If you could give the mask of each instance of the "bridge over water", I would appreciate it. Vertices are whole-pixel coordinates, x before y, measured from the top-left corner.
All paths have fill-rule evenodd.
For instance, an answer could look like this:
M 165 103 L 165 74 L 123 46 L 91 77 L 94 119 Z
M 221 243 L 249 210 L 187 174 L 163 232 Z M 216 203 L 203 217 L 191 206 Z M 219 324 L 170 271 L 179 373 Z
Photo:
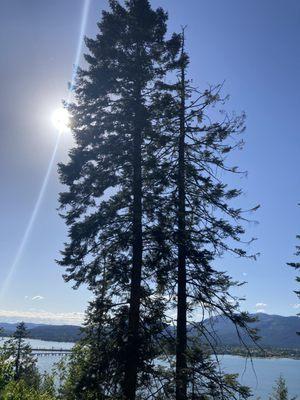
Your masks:
M 72 349 L 64 349 L 46 348 L 48 349 L 42 348 L 38 348 L 36 349 L 32 349 L 32 354 L 36 356 L 62 356 L 69 355 L 72 351 Z

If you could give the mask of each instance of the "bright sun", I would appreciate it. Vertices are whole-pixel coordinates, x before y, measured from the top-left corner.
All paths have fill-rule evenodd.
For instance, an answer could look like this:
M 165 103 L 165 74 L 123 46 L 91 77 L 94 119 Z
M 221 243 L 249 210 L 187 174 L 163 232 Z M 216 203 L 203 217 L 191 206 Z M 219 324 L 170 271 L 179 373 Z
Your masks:
M 52 115 L 52 122 L 55 128 L 60 132 L 65 132 L 69 130 L 70 124 L 70 117 L 69 113 L 66 109 L 62 108 L 55 110 Z

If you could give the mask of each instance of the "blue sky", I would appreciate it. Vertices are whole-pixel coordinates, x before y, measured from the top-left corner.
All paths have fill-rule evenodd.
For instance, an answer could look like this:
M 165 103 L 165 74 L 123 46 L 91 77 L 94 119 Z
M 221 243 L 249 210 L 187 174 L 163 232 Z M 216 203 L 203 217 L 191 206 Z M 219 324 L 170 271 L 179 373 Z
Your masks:
M 298 159 L 300 144 L 298 116 L 299 112 L 300 66 L 300 4 L 298 0 L 248 0 L 189 0 L 187 4 L 180 0 L 152 0 L 153 6 L 162 6 L 169 11 L 169 31 L 178 31 L 182 25 L 187 25 L 187 44 L 191 58 L 190 75 L 201 88 L 210 83 L 225 82 L 223 90 L 231 95 L 228 110 L 245 111 L 247 115 L 246 147 L 243 151 L 234 155 L 234 162 L 249 172 L 248 177 L 234 181 L 246 191 L 239 202 L 245 209 L 260 203 L 261 207 L 254 217 L 260 223 L 248 225 L 249 235 L 259 238 L 250 250 L 262 253 L 256 262 L 225 257 L 217 262 L 235 278 L 249 282 L 238 293 L 247 297 L 243 307 L 252 312 L 258 310 L 285 315 L 293 315 L 300 310 L 297 299 L 293 292 L 296 288 L 295 273 L 284 265 L 293 258 L 296 234 L 300 232 L 300 193 Z M 49 2 L 34 0 L 5 0 L 1 2 L 0 29 L 1 60 L 0 65 L 1 90 L 0 95 L 0 180 L 1 184 L 0 231 L 0 282 L 4 281 L 10 269 L 29 220 L 48 166 L 55 143 L 56 133 L 51 123 L 51 114 L 67 96 L 67 83 L 71 78 L 80 32 L 84 0 L 53 0 Z M 0 318 L 10 320 L 21 317 L 33 320 L 64 322 L 78 322 L 89 300 L 89 293 L 84 290 L 75 291 L 62 280 L 62 269 L 54 263 L 66 237 L 66 229 L 56 210 L 58 193 L 61 188 L 55 166 L 51 174 L 44 198 L 26 246 L 8 289 L 1 299 Z M 101 10 L 107 5 L 105 0 L 92 0 L 86 30 L 87 36 L 94 36 Z M 62 136 L 55 162 L 66 160 L 68 150 L 72 145 L 72 138 L 69 133 Z

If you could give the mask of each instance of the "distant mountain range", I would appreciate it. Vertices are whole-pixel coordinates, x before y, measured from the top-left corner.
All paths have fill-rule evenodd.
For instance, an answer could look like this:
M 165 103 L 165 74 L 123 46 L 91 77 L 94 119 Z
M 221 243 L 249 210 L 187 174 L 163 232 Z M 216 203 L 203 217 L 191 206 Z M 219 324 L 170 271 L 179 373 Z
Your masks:
M 300 336 L 296 334 L 300 331 L 300 318 L 296 316 L 287 317 L 276 315 L 270 315 L 262 313 L 252 315 L 259 320 L 250 326 L 258 329 L 258 334 L 260 338 L 259 344 L 263 347 L 283 348 L 290 349 L 300 349 Z M 227 319 L 223 317 L 216 317 L 211 320 L 206 320 L 205 324 L 208 330 L 211 331 L 211 325 L 213 325 L 216 335 L 219 339 L 219 343 L 223 345 L 238 346 L 240 343 L 237 333 L 232 323 Z M 251 345 L 252 343 L 247 336 L 243 335 L 241 336 L 247 345 Z
M 287 317 L 276 315 L 271 315 L 261 313 L 253 315 L 259 320 L 251 326 L 259 329 L 260 343 L 262 347 L 267 347 L 293 349 L 300 349 L 300 336 L 295 332 L 300 332 L 300 318 L 295 316 Z M 81 333 L 79 326 L 69 325 L 51 325 L 26 323 L 30 338 L 50 341 L 73 342 L 77 341 L 80 337 Z M 212 325 L 218 339 L 218 344 L 229 346 L 237 346 L 240 344 L 238 336 L 232 323 L 227 319 L 221 316 L 209 319 L 204 322 L 207 329 L 212 332 Z M 16 328 L 16 324 L 0 323 L 0 328 L 3 328 L 5 336 L 10 336 Z M 242 337 L 248 345 L 252 343 L 244 336 Z M 191 332 L 195 334 L 194 328 L 191 328 Z
M 48 341 L 65 342 L 75 342 L 79 340 L 81 332 L 80 326 L 70 325 L 49 325 L 45 324 L 25 323 L 28 330 L 28 337 L 31 339 L 36 339 Z M 17 323 L 1 323 L 0 321 L 0 326 L 3 330 L 3 336 L 9 336 L 15 331 Z

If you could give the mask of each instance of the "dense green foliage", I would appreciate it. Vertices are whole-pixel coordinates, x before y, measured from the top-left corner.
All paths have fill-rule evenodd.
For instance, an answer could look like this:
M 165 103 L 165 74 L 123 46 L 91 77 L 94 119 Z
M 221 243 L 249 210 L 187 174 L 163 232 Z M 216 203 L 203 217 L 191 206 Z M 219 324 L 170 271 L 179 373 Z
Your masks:
M 0 353 L 0 396 L 1 400 L 53 400 L 55 397 L 54 378 L 46 374 L 41 375 L 36 367 L 37 360 L 32 354 L 30 345 L 26 342 L 27 330 L 24 323 L 17 324 L 16 330 L 10 338 L 5 340 L 3 344 L 1 342 Z
M 4 400 L 54 400 L 55 398 L 50 394 L 45 391 L 36 389 L 28 385 L 23 379 L 17 382 L 13 381 L 8 383 L 5 387 L 1 393 L 1 399 Z

